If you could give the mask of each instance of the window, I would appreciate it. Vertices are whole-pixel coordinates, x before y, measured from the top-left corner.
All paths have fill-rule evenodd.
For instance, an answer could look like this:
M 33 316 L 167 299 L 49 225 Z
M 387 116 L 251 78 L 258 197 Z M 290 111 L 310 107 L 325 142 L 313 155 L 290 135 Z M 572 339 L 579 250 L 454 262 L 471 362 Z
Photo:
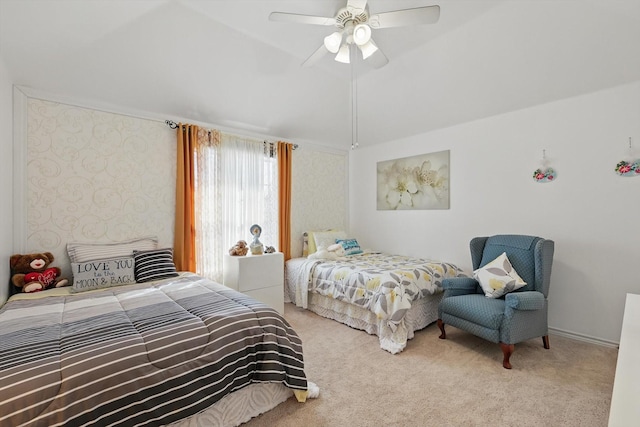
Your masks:
M 196 232 L 197 273 L 217 281 L 222 282 L 222 264 L 223 256 L 238 240 L 244 240 L 250 245 L 252 238 L 249 230 L 252 224 L 259 224 L 263 230 L 259 240 L 265 245 L 277 247 L 278 237 L 278 183 L 277 162 L 274 150 L 270 149 L 270 145 L 255 139 L 222 134 L 220 144 L 203 145 L 199 147 L 196 160 L 195 209 L 197 233 Z

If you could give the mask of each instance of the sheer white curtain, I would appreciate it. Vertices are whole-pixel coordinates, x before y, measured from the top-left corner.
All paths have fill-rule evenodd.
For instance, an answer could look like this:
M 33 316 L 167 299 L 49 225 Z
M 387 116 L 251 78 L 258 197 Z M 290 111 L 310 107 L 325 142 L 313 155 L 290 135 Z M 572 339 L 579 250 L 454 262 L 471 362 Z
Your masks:
M 277 168 L 277 160 L 273 151 L 263 141 L 234 135 L 221 134 L 220 144 L 210 144 L 199 147 L 197 158 L 195 207 L 197 234 L 196 232 L 197 273 L 222 283 L 222 263 L 224 254 L 239 240 L 244 240 L 250 245 L 252 238 L 249 229 L 252 224 L 259 224 L 263 230 L 259 240 L 265 245 L 277 246 L 278 239 Z

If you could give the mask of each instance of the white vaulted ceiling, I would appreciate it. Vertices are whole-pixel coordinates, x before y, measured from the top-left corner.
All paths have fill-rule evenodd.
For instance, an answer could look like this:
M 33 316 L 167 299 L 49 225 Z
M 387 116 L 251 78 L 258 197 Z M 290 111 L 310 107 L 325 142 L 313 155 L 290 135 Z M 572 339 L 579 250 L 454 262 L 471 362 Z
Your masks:
M 244 0 L 140 0 L 0 0 L 0 55 L 14 83 L 48 93 L 109 104 L 160 115 L 284 138 L 295 142 L 308 141 L 347 149 L 351 143 L 350 67 L 336 62 L 328 55 L 312 68 L 299 66 L 334 28 L 268 21 L 270 11 L 329 16 L 345 5 L 347 0 Z M 374 30 L 375 39 L 390 61 L 378 70 L 361 63 L 358 69 L 358 122 L 360 146 L 380 143 L 502 113 L 640 80 L 640 0 L 563 0 L 551 1 L 369 0 L 370 13 L 440 4 L 441 14 L 438 24 Z

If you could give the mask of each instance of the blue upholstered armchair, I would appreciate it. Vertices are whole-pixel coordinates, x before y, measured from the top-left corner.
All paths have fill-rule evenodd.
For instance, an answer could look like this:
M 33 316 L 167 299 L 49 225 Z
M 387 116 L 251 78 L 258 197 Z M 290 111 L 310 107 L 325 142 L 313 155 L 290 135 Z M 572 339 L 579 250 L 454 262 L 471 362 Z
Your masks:
M 511 370 L 510 357 L 514 350 L 514 344 L 536 337 L 542 337 L 544 348 L 549 349 L 547 316 L 548 306 L 547 299 L 549 288 L 554 249 L 554 242 L 540 237 L 520 235 L 498 235 L 490 237 L 478 237 L 471 240 L 470 247 L 473 267 L 474 271 L 486 265 L 505 252 L 513 269 L 527 284 L 499 298 L 488 298 L 476 278 L 452 278 L 443 280 L 444 295 L 439 307 L 438 325 L 441 331 L 440 339 L 446 339 L 445 324 L 453 326 L 500 345 L 503 353 L 503 367 Z

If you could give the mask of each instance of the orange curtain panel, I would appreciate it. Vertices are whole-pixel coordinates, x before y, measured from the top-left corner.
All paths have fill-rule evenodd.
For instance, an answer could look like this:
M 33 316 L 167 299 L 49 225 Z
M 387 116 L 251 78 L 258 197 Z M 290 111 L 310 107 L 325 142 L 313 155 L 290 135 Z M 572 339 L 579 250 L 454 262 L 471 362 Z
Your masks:
M 186 125 L 180 124 L 177 129 L 177 166 L 176 189 L 176 208 L 174 242 L 174 261 L 178 270 L 196 272 L 195 236 L 195 216 L 194 201 L 195 179 L 195 153 L 199 128 L 195 125 Z
M 287 260 L 291 258 L 291 172 L 292 164 L 293 144 L 280 141 L 277 144 L 278 174 L 279 208 L 279 249 L 284 255 L 284 259 Z

